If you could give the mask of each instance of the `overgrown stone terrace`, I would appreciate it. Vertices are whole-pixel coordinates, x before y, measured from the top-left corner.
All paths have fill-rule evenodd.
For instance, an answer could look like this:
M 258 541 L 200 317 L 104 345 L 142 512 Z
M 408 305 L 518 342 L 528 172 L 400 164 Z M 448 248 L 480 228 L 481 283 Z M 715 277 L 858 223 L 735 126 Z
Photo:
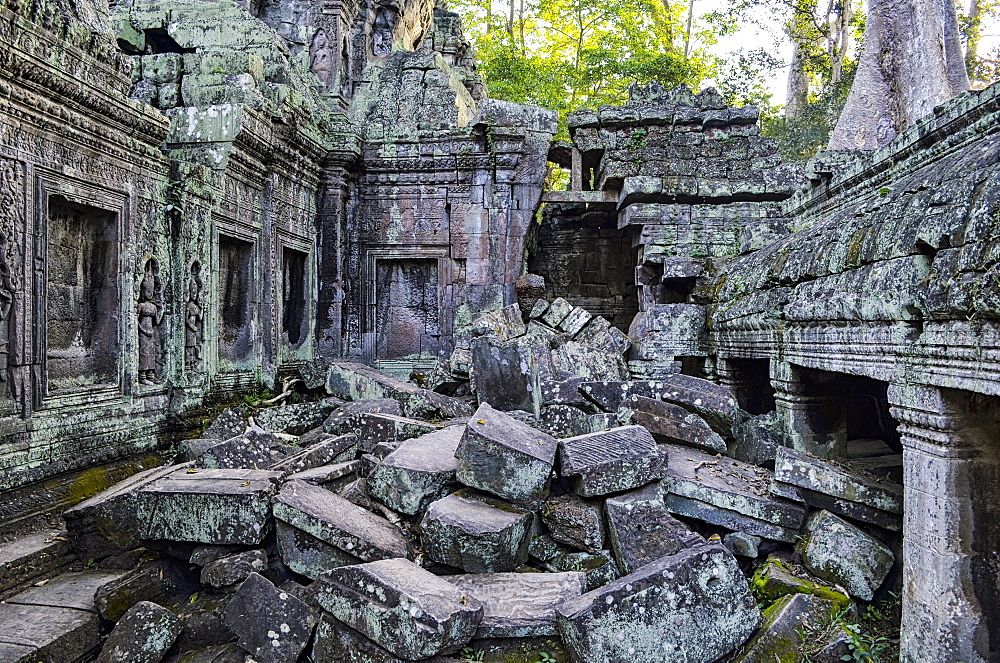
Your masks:
M 956 98 L 876 152 L 824 152 L 804 167 L 781 163 L 774 142 L 759 135 L 756 109 L 727 109 L 715 92 L 635 88 L 627 105 L 578 112 L 569 118 L 570 142 L 554 142 L 554 113 L 490 99 L 456 15 L 425 0 L 240 4 L 228 0 L 102 3 L 81 0 L 0 2 L 0 491 L 0 661 L 530 661 L 831 661 L 877 649 L 906 661 L 988 661 L 1000 658 L 996 512 L 998 404 L 996 154 L 996 88 Z M 571 169 L 569 191 L 543 191 L 548 160 Z

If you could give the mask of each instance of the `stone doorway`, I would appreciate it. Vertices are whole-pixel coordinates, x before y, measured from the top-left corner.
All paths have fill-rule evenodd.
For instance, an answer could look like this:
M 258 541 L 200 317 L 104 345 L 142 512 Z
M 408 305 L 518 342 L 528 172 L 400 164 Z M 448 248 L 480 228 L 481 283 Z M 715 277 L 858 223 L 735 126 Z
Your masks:
M 219 359 L 231 362 L 245 361 L 250 357 L 253 349 L 253 322 L 256 298 L 255 293 L 253 266 L 253 243 L 221 235 L 219 239 L 219 332 Z
M 423 359 L 436 358 L 440 350 L 440 314 L 438 296 L 439 283 L 438 264 L 437 259 L 402 259 L 379 260 L 376 265 L 377 292 L 375 317 L 376 331 L 375 354 L 379 360 Z

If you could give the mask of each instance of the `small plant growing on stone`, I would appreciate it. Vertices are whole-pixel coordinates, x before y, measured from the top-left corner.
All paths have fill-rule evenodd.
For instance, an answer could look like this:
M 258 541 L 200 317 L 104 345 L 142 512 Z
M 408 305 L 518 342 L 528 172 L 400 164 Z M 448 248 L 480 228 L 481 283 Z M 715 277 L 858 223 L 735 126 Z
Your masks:
M 535 663 L 557 663 L 557 659 L 544 650 L 539 653 L 539 660 Z
M 471 647 L 466 647 L 461 650 L 460 655 L 461 659 L 465 661 L 469 661 L 482 662 L 484 655 L 484 651 L 480 650 L 476 650 Z

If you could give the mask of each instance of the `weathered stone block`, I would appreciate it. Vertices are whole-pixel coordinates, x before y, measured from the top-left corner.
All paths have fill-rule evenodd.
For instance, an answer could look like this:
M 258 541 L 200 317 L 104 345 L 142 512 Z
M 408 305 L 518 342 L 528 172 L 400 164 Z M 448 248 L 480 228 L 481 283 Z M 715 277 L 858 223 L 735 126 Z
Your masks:
M 571 546 L 576 549 L 594 553 L 601 551 L 604 547 L 604 525 L 600 501 L 587 501 L 572 493 L 546 500 L 541 507 L 540 514 L 553 539 Z
M 761 623 L 761 614 L 732 555 L 722 547 L 707 544 L 685 549 L 647 565 L 636 572 L 602 588 L 561 604 L 557 610 L 557 625 L 564 642 L 575 660 L 591 663 L 635 663 L 677 661 L 709 663 L 729 653 L 744 642 Z
M 735 427 L 734 434 L 736 444 L 733 456 L 738 460 L 769 468 L 774 468 L 776 456 L 780 447 L 784 446 L 784 442 L 779 417 L 774 413 L 769 413 L 751 418 Z
M 454 481 L 459 464 L 455 454 L 465 430 L 465 426 L 449 426 L 442 430 L 405 441 L 398 448 L 383 459 L 368 479 L 368 487 L 371 495 L 395 511 L 409 515 L 413 515 L 426 508 L 429 503 L 440 496 L 448 484 Z
M 561 572 L 584 572 L 586 583 L 586 591 L 590 592 L 611 582 L 620 576 L 612 554 L 607 550 L 596 553 L 578 552 L 570 552 L 561 554 L 549 561 L 547 567 L 550 571 Z
M 532 517 L 530 512 L 523 511 L 495 498 L 465 490 L 440 499 L 429 506 L 421 522 L 421 541 L 425 552 L 433 560 L 474 573 L 511 571 L 524 564 L 527 559 Z
M 369 638 L 388 651 L 407 660 L 417 660 L 457 650 L 470 641 L 483 617 L 483 607 L 479 601 L 408 560 L 394 559 L 335 569 L 320 577 L 316 601 L 335 618 Z
M 764 621 L 758 633 L 745 645 L 743 653 L 734 659 L 734 663 L 772 663 L 780 661 L 797 659 L 808 645 L 810 635 L 824 628 L 832 619 L 837 610 L 836 603 L 817 597 L 805 594 L 794 594 L 780 599 L 763 612 Z
M 644 485 L 663 476 L 667 463 L 649 432 L 641 426 L 624 426 L 601 432 L 563 439 L 559 442 L 560 456 L 560 472 L 563 477 L 572 477 L 574 490 L 581 496 L 589 497 L 624 491 Z
M 703 379 L 685 375 L 677 374 L 664 377 L 660 398 L 665 401 L 679 405 L 701 417 L 718 433 L 724 437 L 731 437 L 734 426 L 745 420 L 747 415 L 739 406 L 736 397 L 730 388 Z
M 759 550 L 762 541 L 761 537 L 747 534 L 740 532 L 730 532 L 723 537 L 723 545 L 735 555 L 754 559 L 760 555 Z
M 330 365 L 326 386 L 327 392 L 332 396 L 350 401 L 389 398 L 399 401 L 406 416 L 417 418 L 448 418 L 468 416 L 472 410 L 466 402 L 427 390 L 397 379 L 364 365 L 348 362 L 335 362 Z
M 811 572 L 823 579 L 839 584 L 854 596 L 869 602 L 885 580 L 894 562 L 894 555 L 887 546 L 864 531 L 833 514 L 825 511 L 821 511 L 811 516 L 806 526 L 807 537 L 802 548 L 803 563 Z
M 575 341 L 569 341 L 560 345 L 552 351 L 552 363 L 556 371 L 560 371 L 592 380 L 620 380 L 627 379 L 629 375 L 628 368 L 624 360 L 618 352 L 610 352 Z
M 785 561 L 775 556 L 770 556 L 763 565 L 758 568 L 752 579 L 755 592 L 763 599 L 773 601 L 790 594 L 809 594 L 832 602 L 842 610 L 847 609 L 851 604 L 851 598 L 844 593 L 808 577 L 806 572 L 800 568 L 797 572 Z
M 294 435 L 302 435 L 314 428 L 321 426 L 326 418 L 336 409 L 339 402 L 333 399 L 313 402 L 287 404 L 256 410 L 252 416 L 255 424 L 265 431 L 276 433 L 286 433 Z
M 253 573 L 262 573 L 268 568 L 267 553 L 263 550 L 252 550 L 226 556 L 208 563 L 201 570 L 200 578 L 203 585 L 217 589 L 227 589 L 246 580 Z
M 551 302 L 545 312 L 541 317 L 541 321 L 550 327 L 555 328 L 570 314 L 573 309 L 572 305 L 564 299 L 560 297 Z
M 657 441 L 684 445 L 719 453 L 726 453 L 727 447 L 725 440 L 717 433 L 699 416 L 671 403 L 640 396 L 632 396 L 622 405 L 633 411 L 633 418 L 636 423 L 646 428 Z
M 665 506 L 662 493 L 657 484 L 607 499 L 605 505 L 610 543 L 621 574 L 627 575 L 662 557 L 675 554 L 683 548 L 703 543 L 704 539 L 672 516 Z
M 277 438 L 269 434 L 253 430 L 211 446 L 198 456 L 195 462 L 195 467 L 210 469 L 266 469 L 286 457 L 279 450 L 281 443 Z
M 551 375 L 551 358 L 547 338 L 536 335 L 527 335 L 507 341 L 501 341 L 497 337 L 487 336 L 474 339 L 472 346 L 472 380 L 479 403 L 487 403 L 501 410 L 520 410 L 537 412 L 541 398 L 538 387 L 541 377 Z
M 359 441 L 359 447 L 362 452 L 370 452 L 381 444 L 389 445 L 395 447 L 405 440 L 414 438 L 441 429 L 438 425 L 428 423 L 420 420 L 379 413 L 361 413 L 356 416 L 356 428 Z
M 177 466 L 165 466 L 140 472 L 91 498 L 67 510 L 63 515 L 67 530 L 67 535 L 78 558 L 82 560 L 98 560 L 121 553 L 138 545 L 140 524 L 137 508 L 138 500 L 138 489 L 178 470 Z
M 368 561 L 397 557 L 411 558 L 413 554 L 412 548 L 400 530 L 387 520 L 372 513 L 323 488 L 298 481 L 290 481 L 284 485 L 274 501 L 274 513 L 276 518 L 324 542 L 353 557 Z M 282 549 L 287 564 L 294 555 L 294 549 Z
M 107 639 L 96 663 L 159 663 L 173 644 L 183 627 L 179 619 L 168 610 L 154 603 L 143 601 L 135 605 L 124 614 Z
M 321 433 L 316 442 L 307 448 L 280 461 L 271 466 L 272 470 L 290 473 L 299 473 L 319 467 L 336 463 L 346 456 L 353 460 L 354 452 L 358 444 L 358 438 L 352 434 L 337 436 Z
M 665 502 L 671 512 L 701 520 L 749 534 L 782 541 L 794 542 L 806 512 L 800 505 L 774 496 L 768 491 L 771 475 L 766 469 L 727 458 L 713 456 L 697 450 L 669 445 L 663 445 L 669 458 L 669 467 L 662 483 L 666 495 Z
M 547 496 L 558 443 L 553 437 L 496 410 L 484 403 L 473 416 L 465 431 L 455 454 L 459 461 L 459 466 L 456 474 L 458 481 L 468 486 L 486 491 L 517 504 L 534 508 Z
M 492 335 L 502 341 L 506 341 L 524 334 L 526 329 L 518 304 L 513 304 L 488 314 L 481 316 L 474 321 L 472 326 L 474 334 L 478 336 Z
M 903 495 L 902 486 L 885 481 L 881 481 L 855 474 L 823 460 L 783 447 L 778 450 L 775 462 L 774 481 L 796 486 L 839 499 L 862 504 L 872 508 L 898 514 L 903 513 Z
M 334 568 L 361 563 L 360 559 L 321 539 L 293 526 L 289 525 L 278 519 L 276 523 L 276 537 L 278 549 L 283 562 L 293 572 L 314 580 L 323 573 Z
M 239 637 L 238 645 L 259 663 L 285 663 L 296 660 L 309 642 L 316 619 L 314 612 L 306 603 L 293 595 L 278 589 L 268 580 L 256 573 L 252 573 L 236 593 L 226 608 L 225 621 L 230 630 Z
M 462 592 L 477 599 L 484 606 L 484 614 L 475 635 L 476 639 L 497 638 L 520 638 L 556 635 L 556 608 L 560 603 L 580 595 L 585 591 L 585 574 L 578 572 L 561 573 L 494 573 L 445 576 L 444 579 L 456 586 Z
M 225 409 L 222 413 L 220 413 L 208 428 L 202 433 L 201 437 L 207 439 L 215 439 L 221 441 L 227 440 L 240 435 L 244 433 L 249 425 L 247 414 L 245 408 L 239 407 Z
M 326 433 L 336 435 L 341 435 L 349 433 L 357 433 L 357 415 L 364 413 L 387 414 L 398 416 L 402 416 L 402 409 L 397 400 L 387 398 L 347 402 L 334 412 L 324 421 L 323 428 Z
M 272 527 L 270 501 L 276 490 L 276 482 L 281 473 L 257 470 L 213 469 L 193 471 L 189 468 L 178 470 L 140 489 L 137 494 L 138 498 L 137 510 L 140 523 L 139 533 L 142 538 L 217 544 L 258 545 Z

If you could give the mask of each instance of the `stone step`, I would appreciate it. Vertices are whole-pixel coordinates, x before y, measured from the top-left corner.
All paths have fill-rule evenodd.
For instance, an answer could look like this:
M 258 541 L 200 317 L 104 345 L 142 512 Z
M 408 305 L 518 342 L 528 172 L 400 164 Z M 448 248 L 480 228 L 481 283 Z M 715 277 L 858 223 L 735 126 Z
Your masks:
M 30 584 L 52 577 L 65 570 L 76 559 L 64 531 L 51 529 L 22 537 L 0 545 L 0 601 L 8 598 Z
M 95 653 L 101 644 L 100 619 L 95 606 L 94 595 L 99 588 L 121 576 L 124 572 L 85 571 L 64 574 L 21 593 L 0 604 L 0 663 L 76 663 Z

